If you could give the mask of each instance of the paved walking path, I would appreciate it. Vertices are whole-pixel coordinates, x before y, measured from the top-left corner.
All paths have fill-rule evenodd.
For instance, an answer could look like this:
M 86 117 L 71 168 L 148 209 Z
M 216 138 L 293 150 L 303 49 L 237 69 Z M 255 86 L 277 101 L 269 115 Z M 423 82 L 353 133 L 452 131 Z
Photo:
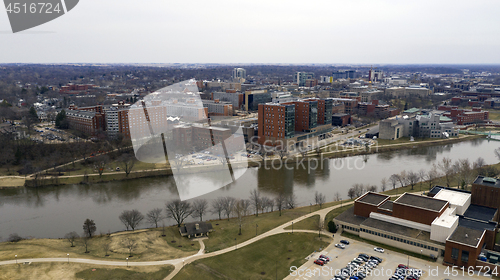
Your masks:
M 141 262 L 131 261 L 112 261 L 91 259 L 75 258 L 37 258 L 0 261 L 0 266 L 5 265 L 28 262 L 69 262 L 101 265 L 114 266 L 137 266 L 172 265 L 175 267 L 174 271 L 163 280 L 170 280 L 181 270 L 183 266 L 197 260 L 212 257 L 233 251 L 251 244 L 267 237 L 283 233 L 291 232 L 291 230 L 285 230 L 286 227 L 291 226 L 292 222 L 296 223 L 315 215 L 319 215 L 320 219 L 324 220 L 326 215 L 331 211 L 342 206 L 351 205 L 355 202 L 351 201 L 322 209 L 307 214 L 285 223 L 273 229 L 248 240 L 233 246 L 213 252 L 205 253 L 205 246 L 203 242 L 204 238 L 197 239 L 200 244 L 200 250 L 195 254 L 187 257 L 175 259 L 156 261 L 145 261 Z M 293 230 L 297 232 L 318 233 L 318 231 L 312 230 Z M 330 237 L 330 233 L 326 232 L 321 233 Z M 391 195 L 395 197 L 399 195 Z M 414 193 L 419 195 L 419 192 Z

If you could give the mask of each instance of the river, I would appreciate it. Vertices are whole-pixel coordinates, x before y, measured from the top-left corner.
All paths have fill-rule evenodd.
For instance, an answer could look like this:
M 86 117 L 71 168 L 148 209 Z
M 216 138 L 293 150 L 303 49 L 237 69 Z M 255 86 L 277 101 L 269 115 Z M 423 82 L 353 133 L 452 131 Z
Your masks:
M 143 214 L 156 207 L 164 208 L 165 202 L 178 197 L 177 190 L 172 176 L 161 178 L 149 178 L 89 185 L 71 185 L 36 189 L 26 188 L 0 189 L 0 239 L 5 240 L 11 233 L 17 233 L 23 237 L 54 238 L 62 237 L 70 231 L 82 232 L 83 221 L 88 217 L 96 222 L 97 233 L 104 233 L 125 230 L 118 217 L 123 210 L 139 209 Z M 249 168 L 237 181 L 225 187 L 201 197 L 209 201 L 220 196 L 230 196 L 238 198 L 248 198 L 251 190 L 258 188 L 262 195 L 273 197 L 279 192 L 292 193 L 296 195 L 299 205 L 308 205 L 314 201 L 314 193 L 318 191 L 326 195 L 327 201 L 332 201 L 335 193 L 339 192 L 342 198 L 346 200 L 348 189 L 355 183 L 367 184 L 380 186 L 381 179 L 404 170 L 410 171 L 429 170 L 433 164 L 445 157 L 449 157 L 453 160 L 467 158 L 472 162 L 482 156 L 487 164 L 497 163 L 493 150 L 500 146 L 500 142 L 476 139 L 470 141 L 447 145 L 416 148 L 338 159 L 325 159 L 317 164 L 317 168 L 308 168 L 307 164 L 277 169 L 262 167 Z M 203 180 L 205 174 L 194 174 L 196 180 Z M 166 224 L 173 224 L 173 220 L 167 220 Z M 210 214 L 205 218 L 216 218 Z

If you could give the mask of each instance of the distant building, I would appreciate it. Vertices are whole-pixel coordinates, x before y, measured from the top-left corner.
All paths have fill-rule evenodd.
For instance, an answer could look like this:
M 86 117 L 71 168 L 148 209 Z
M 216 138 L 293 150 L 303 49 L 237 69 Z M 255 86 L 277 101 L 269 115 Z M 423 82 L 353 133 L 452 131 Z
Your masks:
M 340 127 L 346 126 L 349 124 L 351 124 L 351 115 L 347 114 L 339 113 L 337 113 L 332 115 L 332 125 L 335 126 L 342 126 Z
M 233 80 L 238 79 L 246 79 L 246 70 L 243 68 L 234 68 L 232 72 L 232 78 Z
M 392 140 L 396 140 L 402 137 L 403 137 L 403 135 L 404 125 L 399 123 L 398 120 L 394 119 L 388 119 L 380 121 L 379 126 L 379 138 L 381 139 Z
M 296 83 L 300 86 L 306 86 L 306 80 L 310 80 L 314 79 L 314 73 L 301 72 L 297 72 L 296 75 Z
M 369 81 L 373 82 L 377 82 L 382 80 L 383 78 L 383 71 L 381 70 L 376 70 L 370 69 L 369 72 Z
M 240 108 L 242 107 L 244 100 L 244 94 L 240 92 L 213 92 L 212 99 L 213 100 L 219 100 L 229 102 L 232 104 L 234 110 L 242 109 Z
M 244 97 L 245 95 L 245 102 L 244 100 L 245 110 L 248 111 L 257 111 L 259 107 L 259 104 L 264 104 L 272 101 L 272 97 L 270 92 L 269 94 L 267 90 L 252 90 L 250 91 L 246 91 Z
M 130 138 L 129 123 L 128 113 L 130 105 L 122 101 L 121 101 L 116 104 L 114 104 L 104 109 L 105 112 L 106 128 L 107 133 L 110 138 L 115 138 L 120 133 L 126 138 Z
M 105 131 L 106 127 L 105 118 L 103 108 L 103 106 L 99 105 L 95 106 L 78 108 L 77 106 L 71 105 L 66 112 L 66 117 L 67 117 L 70 128 L 80 131 L 88 135 L 95 136 L 100 131 Z
M 232 103 L 228 102 L 220 101 L 217 99 L 213 100 L 203 100 L 203 105 L 206 109 L 207 107 L 208 117 L 215 116 L 232 116 L 233 114 L 233 107 Z

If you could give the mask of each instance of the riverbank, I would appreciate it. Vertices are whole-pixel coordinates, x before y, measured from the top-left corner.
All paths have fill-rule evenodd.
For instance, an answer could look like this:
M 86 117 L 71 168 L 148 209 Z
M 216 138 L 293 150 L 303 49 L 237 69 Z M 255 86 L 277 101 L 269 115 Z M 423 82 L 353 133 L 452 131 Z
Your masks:
M 90 184 L 153 177 L 172 176 L 172 169 L 168 168 L 131 171 L 128 175 L 124 172 L 114 172 L 104 173 L 100 176 L 95 174 L 64 176 L 40 176 L 37 178 L 27 178 L 21 186 L 22 180 L 17 180 L 18 185 L 12 185 L 12 187 L 18 186 L 37 187 L 78 184 Z M 404 149 L 452 144 L 485 137 L 481 135 L 460 135 L 459 137 L 446 139 L 428 139 L 404 142 L 397 141 L 395 144 L 386 144 L 391 142 L 383 140 L 378 140 L 384 144 L 380 145 L 378 144 L 367 147 L 338 148 L 336 145 L 333 151 L 326 151 L 332 147 L 332 145 L 322 148 L 322 152 L 319 156 L 317 152 L 311 152 L 305 156 L 310 157 L 336 158 L 370 154 L 395 151 Z M 216 172 L 222 168 L 227 167 L 214 164 L 212 165 L 205 165 L 189 166 L 189 168 L 183 168 L 183 172 L 193 173 Z M 279 157 L 275 156 L 259 160 L 249 159 L 248 163 L 248 167 L 259 167 L 263 165 L 273 164 L 277 160 L 281 160 Z M 295 160 L 291 160 L 286 163 L 292 165 L 301 161 Z M 301 155 L 297 155 L 296 158 L 301 158 Z

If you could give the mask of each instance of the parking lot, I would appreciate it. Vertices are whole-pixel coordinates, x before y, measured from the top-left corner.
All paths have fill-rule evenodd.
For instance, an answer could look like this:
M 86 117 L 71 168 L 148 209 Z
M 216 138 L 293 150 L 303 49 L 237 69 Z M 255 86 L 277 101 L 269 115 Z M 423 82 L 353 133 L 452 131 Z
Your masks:
M 290 268 L 291 275 L 284 279 L 291 280 L 308 280 L 313 279 L 328 280 L 333 279 L 336 273 L 338 272 L 361 253 L 381 258 L 383 261 L 363 280 L 368 280 L 389 279 L 394 273 L 399 264 L 408 265 L 412 269 L 422 270 L 422 275 L 419 279 L 437 279 L 441 280 L 446 279 L 489 279 L 492 277 L 479 276 L 477 271 L 473 272 L 473 276 L 469 276 L 468 272 L 456 269 L 454 271 L 438 262 L 430 262 L 412 257 L 408 258 L 408 256 L 402 254 L 387 250 L 383 253 L 375 252 L 372 245 L 342 237 L 338 234 L 335 234 L 334 242 L 328 247 L 321 251 L 308 256 L 308 261 L 299 268 Z M 327 255 L 331 260 L 323 266 L 318 265 L 313 262 L 321 255 Z M 339 243 L 341 239 L 349 240 L 350 244 L 345 246 L 345 249 L 336 248 L 334 244 Z

